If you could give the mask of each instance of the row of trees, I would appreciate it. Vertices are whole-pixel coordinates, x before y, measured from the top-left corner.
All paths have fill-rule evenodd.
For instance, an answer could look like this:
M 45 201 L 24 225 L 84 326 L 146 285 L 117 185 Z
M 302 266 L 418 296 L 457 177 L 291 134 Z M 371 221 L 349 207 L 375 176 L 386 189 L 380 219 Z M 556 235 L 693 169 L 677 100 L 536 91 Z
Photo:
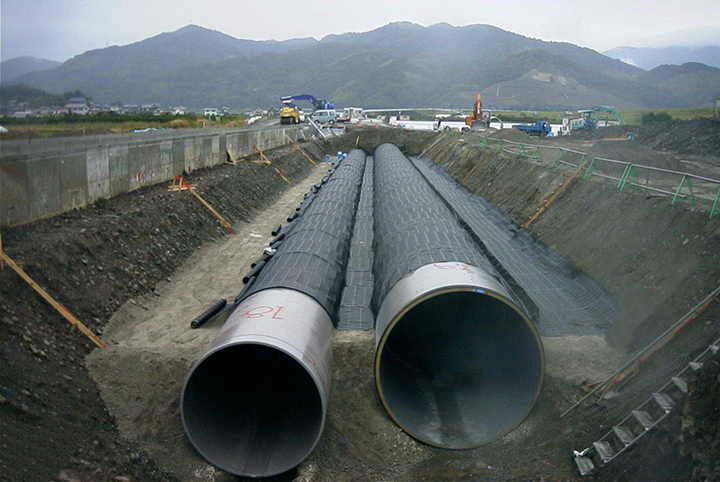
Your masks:
M 88 102 L 93 99 L 78 90 L 65 92 L 61 94 L 54 94 L 22 84 L 15 85 L 4 85 L 0 86 L 0 98 L 4 105 L 27 103 L 33 108 L 38 108 L 46 106 L 64 106 L 71 97 L 84 97 Z

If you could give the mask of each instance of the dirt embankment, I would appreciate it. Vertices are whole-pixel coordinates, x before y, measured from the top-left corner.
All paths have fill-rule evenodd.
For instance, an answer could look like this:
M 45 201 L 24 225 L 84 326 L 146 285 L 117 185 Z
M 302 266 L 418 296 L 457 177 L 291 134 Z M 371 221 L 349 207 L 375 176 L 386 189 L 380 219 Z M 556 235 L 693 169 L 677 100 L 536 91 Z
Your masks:
M 0 448 L 0 481 L 70 480 L 109 480 L 124 475 L 135 481 L 172 480 L 170 473 L 122 438 L 82 360 L 94 348 L 82 334 L 70 331 L 68 323 L 6 267 L 0 274 Z M 24 261 L 27 273 L 100 336 L 111 315 L 127 300 L 142 295 L 158 294 L 158 285 L 203 244 L 228 236 L 213 217 L 189 192 L 168 193 L 164 182 L 46 220 L 3 230 L 3 250 L 16 261 Z M 198 185 L 198 192 L 235 226 L 248 221 L 280 195 L 288 186 L 272 168 L 277 168 L 293 183 L 305 178 L 315 168 L 291 146 L 266 152 L 274 166 L 244 162 L 234 166 L 227 165 L 195 172 L 184 180 Z M 315 143 L 301 144 L 317 160 L 324 154 Z
M 708 214 L 683 204 L 671 206 L 669 198 L 652 196 L 629 188 L 620 192 L 613 183 L 594 177 L 575 181 L 533 225 L 532 230 L 537 237 L 617 295 L 619 302 L 618 317 L 607 338 L 620 345 L 650 340 L 716 287 L 720 280 L 720 218 L 708 219 Z M 465 185 L 499 207 L 519 224 L 525 223 L 572 172 L 572 168 L 516 159 L 464 142 L 445 138 L 426 153 L 441 165 L 446 164 L 451 174 L 460 181 L 466 178 Z
M 593 177 L 586 179 L 576 179 L 530 227 L 534 235 L 601 283 L 618 298 L 616 319 L 605 337 L 611 342 L 632 352 L 646 345 L 720 284 L 720 218 L 708 219 L 708 213 L 683 203 L 671 207 L 670 199 L 632 189 L 618 190 L 615 182 Z M 599 480 L 691 480 L 720 480 L 717 421 L 718 414 L 717 385 L 718 376 L 705 375 L 715 386 L 691 396 L 683 416 L 677 410 L 673 419 L 622 459 L 600 471 Z M 455 140 L 445 139 L 428 151 L 428 155 L 447 169 L 455 178 L 499 207 L 519 224 L 524 223 L 561 184 L 568 181 L 574 168 L 518 159 Z M 675 362 L 703 339 L 715 339 L 720 306 L 716 303 L 647 363 L 638 378 L 641 384 L 658 366 Z M 624 147 L 605 140 L 594 149 L 610 158 L 622 155 Z M 651 165 L 663 164 L 669 158 L 646 150 L 646 162 Z M 592 368 L 600 358 L 588 355 L 576 358 Z M 601 380 L 602 376 L 590 375 L 590 380 Z M 596 425 L 585 429 L 602 430 Z M 638 148 L 630 146 L 634 154 Z

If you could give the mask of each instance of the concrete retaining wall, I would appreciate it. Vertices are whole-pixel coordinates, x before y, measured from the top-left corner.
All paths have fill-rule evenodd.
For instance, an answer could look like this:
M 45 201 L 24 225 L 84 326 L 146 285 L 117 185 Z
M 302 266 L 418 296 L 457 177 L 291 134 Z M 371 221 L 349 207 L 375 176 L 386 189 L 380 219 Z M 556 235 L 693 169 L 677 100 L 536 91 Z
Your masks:
M 252 154 L 254 145 L 263 150 L 277 147 L 288 143 L 287 135 L 296 141 L 300 127 L 289 127 L 214 129 L 200 129 L 72 138 L 3 142 L 0 148 L 0 226 L 12 226 L 55 215 L 144 186 L 170 180 L 175 175 L 226 162 L 228 149 L 238 158 Z

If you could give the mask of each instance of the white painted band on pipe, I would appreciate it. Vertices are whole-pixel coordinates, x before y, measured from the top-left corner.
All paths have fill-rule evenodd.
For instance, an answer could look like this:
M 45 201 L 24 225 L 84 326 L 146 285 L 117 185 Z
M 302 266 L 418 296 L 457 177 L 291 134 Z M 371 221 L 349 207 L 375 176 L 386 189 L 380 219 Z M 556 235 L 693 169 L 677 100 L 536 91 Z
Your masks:
M 375 366 L 376 384 L 382 403 L 394 421 L 410 435 L 425 443 L 442 448 L 461 449 L 476 447 L 490 442 L 508 433 L 526 418 L 538 397 L 544 376 L 544 354 L 541 340 L 535 328 L 523 311 L 515 304 L 505 287 L 493 276 L 476 267 L 460 262 L 443 262 L 421 267 L 396 283 L 382 302 L 376 321 L 376 355 Z
M 180 409 L 186 434 L 197 451 L 210 463 L 232 474 L 249 477 L 264 477 L 286 472 L 301 463 L 313 450 L 320 438 L 325 422 L 332 369 L 332 348 L 333 326 L 329 316 L 319 303 L 309 296 L 294 290 L 278 288 L 255 293 L 241 303 L 222 328 L 208 350 L 189 372 L 183 388 Z

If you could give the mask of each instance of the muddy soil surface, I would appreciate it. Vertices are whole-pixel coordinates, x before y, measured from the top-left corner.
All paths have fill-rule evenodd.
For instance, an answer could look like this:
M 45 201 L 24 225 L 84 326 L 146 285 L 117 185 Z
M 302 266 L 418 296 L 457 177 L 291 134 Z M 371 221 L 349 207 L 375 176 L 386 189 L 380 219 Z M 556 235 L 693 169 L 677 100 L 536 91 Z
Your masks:
M 174 476 L 121 436 L 84 364 L 84 358 L 95 347 L 83 335 L 69 330 L 69 324 L 7 267 L 0 274 L 0 462 L 0 481 L 42 481 L 60 477 L 85 480 L 109 480 L 124 475 L 135 481 L 174 480 Z M 28 274 L 99 336 L 113 313 L 129 299 L 142 295 L 159 296 L 162 289 L 161 284 L 203 244 L 230 236 L 198 201 L 187 192 L 168 193 L 164 182 L 50 219 L 3 230 L 3 249 L 13 260 L 22 261 Z M 197 171 L 185 179 L 239 230 L 274 201 L 288 186 L 270 166 L 246 162 Z M 291 147 L 266 152 L 273 165 L 295 184 L 324 168 L 314 167 Z M 318 160 L 323 152 L 311 142 L 302 146 Z M 176 322 L 185 327 L 186 318 Z

